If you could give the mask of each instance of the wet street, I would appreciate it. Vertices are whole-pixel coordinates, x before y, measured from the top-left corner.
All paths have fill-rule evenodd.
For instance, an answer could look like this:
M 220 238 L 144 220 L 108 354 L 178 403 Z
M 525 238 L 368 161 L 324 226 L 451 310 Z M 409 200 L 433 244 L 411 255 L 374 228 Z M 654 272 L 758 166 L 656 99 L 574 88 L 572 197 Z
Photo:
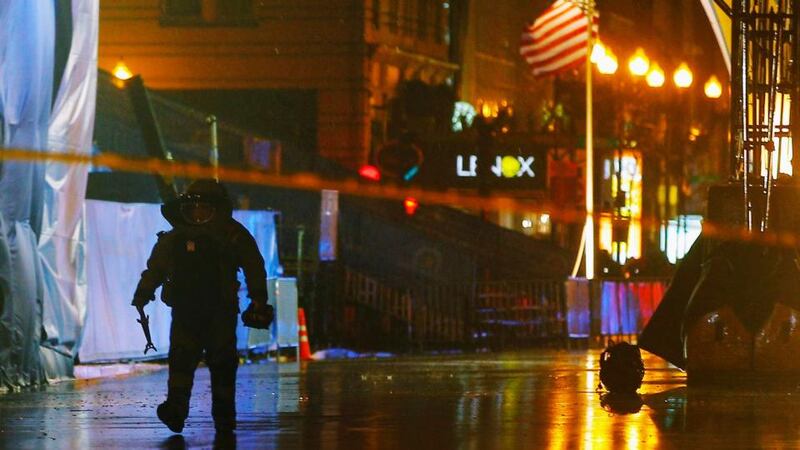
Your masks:
M 321 361 L 304 364 L 265 362 L 241 366 L 238 382 L 239 428 L 234 439 L 216 442 L 218 446 L 242 448 L 510 449 L 515 448 L 583 449 L 640 448 L 797 448 L 800 444 L 800 390 L 785 387 L 758 391 L 752 388 L 686 388 L 684 375 L 653 358 L 646 359 L 648 369 L 639 398 L 610 399 L 597 393 L 597 351 L 546 351 L 520 353 L 460 355 L 370 360 Z M 13 449 L 154 448 L 211 448 L 216 444 L 211 418 L 208 371 L 199 369 L 191 413 L 182 438 L 174 436 L 155 417 L 154 406 L 164 398 L 166 371 L 97 381 L 66 382 L 38 390 L 0 395 L 0 447 Z

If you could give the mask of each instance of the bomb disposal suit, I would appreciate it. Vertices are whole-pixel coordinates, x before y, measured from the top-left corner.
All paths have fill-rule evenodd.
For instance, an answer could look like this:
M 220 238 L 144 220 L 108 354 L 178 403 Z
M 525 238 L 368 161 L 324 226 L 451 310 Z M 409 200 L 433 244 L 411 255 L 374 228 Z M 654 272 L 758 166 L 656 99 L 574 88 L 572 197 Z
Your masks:
M 245 326 L 267 329 L 273 317 L 272 307 L 267 304 L 266 276 L 263 259 L 251 234 L 239 223 L 232 218 L 232 204 L 224 187 L 215 181 L 201 180 L 191 184 L 183 196 L 162 206 L 162 213 L 174 229 L 160 233 L 137 287 L 132 305 L 142 307 L 154 299 L 154 290 L 162 285 L 162 300 L 172 308 L 170 339 L 168 392 L 166 401 L 157 408 L 158 417 L 174 432 L 181 432 L 189 410 L 189 403 L 195 370 L 203 356 L 210 371 L 212 396 L 212 414 L 218 432 L 229 432 L 235 429 L 235 380 L 238 364 L 236 341 L 239 284 L 236 276 L 240 267 L 243 271 L 251 303 L 242 316 Z

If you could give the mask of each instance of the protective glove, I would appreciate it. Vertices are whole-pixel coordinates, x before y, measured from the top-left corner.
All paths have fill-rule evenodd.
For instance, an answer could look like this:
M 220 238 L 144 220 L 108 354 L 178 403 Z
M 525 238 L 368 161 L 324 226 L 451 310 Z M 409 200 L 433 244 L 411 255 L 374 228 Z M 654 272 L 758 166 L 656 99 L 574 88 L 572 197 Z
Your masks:
M 274 318 L 274 308 L 270 305 L 251 302 L 247 309 L 241 315 L 243 323 L 246 327 L 258 329 L 268 329 Z

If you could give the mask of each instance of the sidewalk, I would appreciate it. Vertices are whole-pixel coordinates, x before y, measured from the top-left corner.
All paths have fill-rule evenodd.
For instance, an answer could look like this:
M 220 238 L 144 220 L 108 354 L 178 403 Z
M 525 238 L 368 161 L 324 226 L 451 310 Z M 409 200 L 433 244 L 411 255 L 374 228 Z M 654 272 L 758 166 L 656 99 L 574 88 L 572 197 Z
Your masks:
M 74 375 L 76 380 L 88 380 L 136 375 L 145 375 L 154 372 L 167 369 L 166 363 L 162 364 L 156 363 L 118 363 L 114 364 L 95 364 L 77 365 L 74 369 Z
M 190 414 L 182 437 L 176 437 L 155 417 L 155 406 L 165 398 L 167 370 L 154 370 L 140 376 L 122 376 L 65 382 L 34 390 L 0 395 L 0 449 L 230 448 L 249 449 L 424 449 L 609 448 L 800 448 L 800 397 L 795 390 L 738 389 L 686 387 L 684 375 L 653 356 L 646 359 L 647 370 L 640 394 L 621 402 L 597 392 L 599 351 L 534 350 L 519 352 L 314 361 L 306 363 L 278 363 L 266 361 L 240 366 L 237 382 L 237 402 L 239 426 L 233 439 L 217 443 L 210 413 L 209 376 L 205 367 L 198 370 Z

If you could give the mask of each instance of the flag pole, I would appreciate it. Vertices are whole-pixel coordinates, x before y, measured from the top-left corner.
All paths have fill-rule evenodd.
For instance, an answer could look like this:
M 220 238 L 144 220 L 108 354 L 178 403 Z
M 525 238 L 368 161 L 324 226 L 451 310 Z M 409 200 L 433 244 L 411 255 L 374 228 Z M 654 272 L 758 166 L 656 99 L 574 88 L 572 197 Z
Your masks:
M 586 157 L 585 180 L 586 220 L 584 229 L 585 273 L 586 279 L 594 279 L 595 265 L 594 213 L 593 177 L 594 173 L 593 136 L 592 83 L 592 66 L 591 57 L 594 41 L 594 0 L 587 1 L 586 13 L 589 24 L 589 38 L 587 42 L 587 49 L 585 69 L 586 75 L 586 126 L 585 151 Z

